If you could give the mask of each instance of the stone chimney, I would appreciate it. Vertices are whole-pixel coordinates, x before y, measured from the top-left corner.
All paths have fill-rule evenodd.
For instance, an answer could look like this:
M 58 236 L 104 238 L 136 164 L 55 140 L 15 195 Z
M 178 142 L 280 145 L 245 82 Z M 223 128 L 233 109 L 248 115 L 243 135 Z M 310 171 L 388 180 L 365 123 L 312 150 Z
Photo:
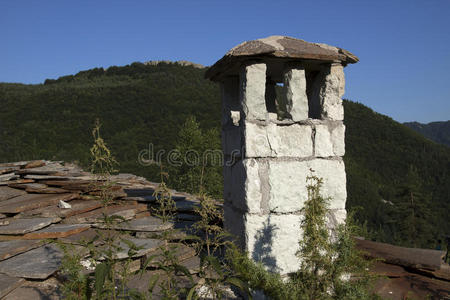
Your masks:
M 346 177 L 343 156 L 345 152 L 345 127 L 343 123 L 344 114 L 342 102 L 345 86 L 344 67 L 348 64 L 357 62 L 358 58 L 346 50 L 322 44 L 311 43 L 289 37 L 273 36 L 267 38 L 245 42 L 233 48 L 206 72 L 206 77 L 221 84 L 223 109 L 222 114 L 222 145 L 225 156 L 224 177 L 224 198 L 225 228 L 237 237 L 241 245 L 255 261 L 260 261 L 271 271 L 285 274 L 296 271 L 300 265 L 296 256 L 299 240 L 302 234 L 300 230 L 301 210 L 307 198 L 306 177 L 313 174 L 324 180 L 322 195 L 331 198 L 329 221 L 330 226 L 335 226 L 346 218 Z

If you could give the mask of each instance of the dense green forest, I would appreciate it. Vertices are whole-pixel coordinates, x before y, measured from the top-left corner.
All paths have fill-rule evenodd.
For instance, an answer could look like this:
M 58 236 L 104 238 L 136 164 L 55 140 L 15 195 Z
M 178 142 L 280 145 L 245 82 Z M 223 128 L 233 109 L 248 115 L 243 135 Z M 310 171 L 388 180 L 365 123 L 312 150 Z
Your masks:
M 100 119 L 102 125 L 102 135 L 120 163 L 120 171 L 137 174 L 158 182 L 159 166 L 139 163 L 139 157 L 149 159 L 149 153 L 173 149 L 183 152 L 190 146 L 198 150 L 220 147 L 219 129 L 221 113 L 220 92 L 218 86 L 204 79 L 204 69 L 169 63 L 154 65 L 134 63 L 123 67 L 98 68 L 81 72 L 55 80 L 47 79 L 44 84 L 31 85 L 0 83 L 0 162 L 35 159 L 44 159 L 72 161 L 85 166 L 89 161 L 89 149 L 92 139 L 90 134 L 96 118 Z M 347 152 L 345 157 L 348 182 L 348 208 L 357 208 L 356 216 L 362 224 L 366 224 L 368 235 L 377 240 L 410 246 L 434 247 L 437 238 L 450 233 L 450 148 L 436 144 L 410 129 L 358 103 L 345 101 L 346 146 Z M 200 179 L 209 192 L 220 198 L 221 186 L 221 170 L 207 165 L 203 168 L 193 168 L 183 165 L 176 168 L 168 167 L 171 186 L 178 188 L 183 187 L 191 191 L 197 188 Z
M 450 119 L 449 121 L 431 122 L 427 124 L 424 124 L 416 122 L 412 122 L 402 123 L 406 126 L 420 133 L 431 140 L 445 145 L 450 146 Z

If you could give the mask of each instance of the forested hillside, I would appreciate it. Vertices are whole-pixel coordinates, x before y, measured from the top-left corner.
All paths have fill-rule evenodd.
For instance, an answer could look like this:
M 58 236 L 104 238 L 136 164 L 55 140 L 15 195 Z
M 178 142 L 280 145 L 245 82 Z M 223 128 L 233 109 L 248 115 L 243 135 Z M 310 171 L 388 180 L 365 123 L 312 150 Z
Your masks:
M 72 76 L 67 76 L 38 85 L 0 84 L 0 162 L 34 159 L 44 159 L 76 161 L 83 165 L 88 165 L 91 140 L 91 130 L 97 118 L 101 120 L 103 137 L 107 142 L 120 164 L 120 170 L 144 176 L 151 180 L 158 181 L 159 168 L 155 166 L 145 166 L 138 163 L 139 153 L 147 155 L 151 144 L 155 155 L 158 150 L 185 149 L 190 143 L 198 149 L 205 149 L 205 143 L 218 148 L 221 111 L 219 87 L 203 78 L 205 69 L 168 63 L 153 65 L 134 63 L 128 66 L 84 71 Z M 450 222 L 448 216 L 450 209 L 450 151 L 448 147 L 437 145 L 410 129 L 357 103 L 345 101 L 346 146 L 347 152 L 345 156 L 348 182 L 348 208 L 363 207 L 356 212 L 360 222 L 366 221 L 369 233 L 375 239 L 404 245 L 433 247 L 437 238 L 450 233 Z M 213 180 L 207 184 L 208 190 L 217 197 L 220 193 L 221 168 L 215 168 L 206 178 Z M 168 181 L 178 187 L 182 182 L 176 179 L 193 169 L 176 170 L 172 168 L 168 170 L 174 178 Z M 189 116 L 194 116 L 199 123 L 199 129 Z
M 442 121 L 440 122 L 433 122 L 426 124 L 415 122 L 410 122 L 404 123 L 404 125 L 420 133 L 434 142 L 446 145 L 450 147 L 450 121 Z

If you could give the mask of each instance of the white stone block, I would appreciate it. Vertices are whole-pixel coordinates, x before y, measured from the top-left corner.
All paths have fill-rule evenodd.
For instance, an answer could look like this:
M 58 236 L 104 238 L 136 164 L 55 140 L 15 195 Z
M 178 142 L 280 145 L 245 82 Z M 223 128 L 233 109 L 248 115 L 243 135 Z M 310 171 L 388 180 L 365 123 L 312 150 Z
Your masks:
M 297 271 L 300 265 L 299 260 L 295 255 L 299 248 L 298 242 L 301 237 L 301 232 L 300 227 L 301 219 L 300 215 L 257 215 L 246 214 L 245 223 L 245 233 L 246 249 L 249 253 L 250 257 L 256 261 L 262 262 L 268 270 L 285 274 Z
M 222 148 L 225 155 L 233 155 L 236 157 L 240 157 L 242 154 L 241 131 L 240 127 L 234 127 L 235 126 L 227 128 L 226 130 L 222 130 Z
M 343 71 L 343 66 L 339 65 L 332 65 L 329 70 L 324 71 L 323 75 L 320 90 L 320 102 L 322 107 L 322 111 L 321 115 L 322 119 L 343 120 L 344 116 L 344 111 L 342 102 L 341 98 L 345 91 L 345 79 Z
M 246 174 L 245 190 L 246 196 L 246 206 L 248 212 L 253 213 L 261 213 L 261 203 L 262 199 L 261 186 L 261 182 L 259 174 L 259 167 L 258 162 L 254 159 L 243 159 L 243 164 Z
M 330 209 L 327 214 L 327 227 L 332 230 L 333 229 L 337 227 L 338 225 L 343 224 L 345 223 L 347 215 L 347 213 L 345 209 Z
M 284 92 L 286 96 L 286 111 L 291 117 L 293 121 L 299 121 L 308 119 L 308 100 L 306 92 L 306 83 L 305 70 L 299 67 L 295 68 L 290 67 L 285 70 L 284 77 Z
M 314 142 L 315 150 L 314 155 L 317 157 L 327 157 L 334 156 L 333 145 L 331 137 L 331 134 L 328 126 L 323 124 L 320 124 L 315 126 L 315 137 Z
M 230 117 L 230 111 L 238 111 L 241 109 L 239 99 L 239 79 L 236 75 L 235 77 L 228 77 L 224 79 L 221 83 L 222 101 L 222 125 L 228 125 L 232 121 Z
M 236 210 L 231 206 L 227 203 L 225 203 L 223 209 L 224 207 L 224 229 L 228 232 L 233 235 L 236 240 L 238 245 L 244 248 L 246 243 L 245 238 L 245 214 Z
M 272 156 L 272 150 L 270 146 L 267 134 L 267 130 L 266 126 L 252 123 L 248 122 L 245 122 L 244 132 L 245 142 L 245 157 L 249 158 L 250 157 L 268 157 Z
M 270 188 L 269 207 L 270 211 L 283 213 L 299 211 L 304 206 L 304 202 L 307 200 L 306 177 L 309 173 L 308 161 L 299 162 L 283 161 L 278 162 L 274 161 L 269 163 L 269 184 Z
M 261 189 L 261 183 L 259 175 L 259 169 L 258 162 L 254 159 L 244 159 L 232 166 L 230 174 L 226 174 L 231 178 L 224 180 L 228 183 L 231 183 L 229 193 L 227 197 L 231 198 L 232 205 L 242 211 L 253 213 L 261 213 L 261 207 L 262 196 Z
M 288 126 L 278 126 L 275 124 L 271 124 L 267 127 L 269 143 L 272 151 L 272 156 L 279 157 L 297 157 L 301 158 L 308 157 L 313 155 L 312 128 L 308 125 L 293 124 Z
M 231 169 L 233 168 L 230 166 L 225 165 L 223 168 L 223 178 L 224 187 L 223 192 L 224 202 L 228 202 L 232 203 L 232 195 L 233 183 Z
M 306 200 L 307 202 L 307 185 L 306 178 L 312 174 L 318 177 L 323 179 L 323 186 L 321 190 L 322 196 L 331 198 L 329 204 L 329 209 L 344 209 L 346 200 L 346 177 L 344 163 L 338 160 L 315 159 L 310 161 L 275 161 L 269 162 L 269 183 L 270 187 L 269 210 L 275 212 L 284 213 L 300 211 L 303 207 Z M 309 169 L 314 170 L 313 174 Z
M 331 131 L 331 139 L 333 146 L 333 151 L 335 156 L 344 156 L 345 154 L 345 124 L 341 124 L 337 126 Z
M 268 125 L 259 125 L 247 122 L 245 124 L 245 157 L 296 157 L 303 158 L 313 156 L 312 130 L 309 125 L 304 125 L 294 124 L 286 126 L 279 126 L 273 123 L 269 123 Z
M 256 63 L 258 64 L 253 64 L 243 67 L 240 77 L 241 86 L 240 87 L 242 108 L 247 120 L 265 120 L 267 111 L 265 101 L 266 77 L 266 64 L 262 63 Z
M 308 163 L 309 167 L 315 171 L 314 174 L 318 177 L 323 178 L 322 196 L 330 198 L 329 209 L 345 209 L 346 197 L 347 197 L 346 186 L 346 179 L 345 166 L 343 161 L 337 160 L 314 159 Z

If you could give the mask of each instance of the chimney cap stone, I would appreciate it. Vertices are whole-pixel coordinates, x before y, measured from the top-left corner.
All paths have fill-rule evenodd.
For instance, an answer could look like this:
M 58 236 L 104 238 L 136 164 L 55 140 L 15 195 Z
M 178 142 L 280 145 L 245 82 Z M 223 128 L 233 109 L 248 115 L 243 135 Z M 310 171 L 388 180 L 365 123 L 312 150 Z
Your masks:
M 285 36 L 270 36 L 268 37 L 244 42 L 236 46 L 227 52 L 223 58 L 222 58 L 209 68 L 205 74 L 206 78 L 216 81 L 219 75 L 226 72 L 231 66 L 243 61 L 248 60 L 266 58 L 275 58 L 288 59 L 292 61 L 303 60 L 330 62 L 339 62 L 345 66 L 350 63 L 355 63 L 359 61 L 358 57 L 344 49 L 324 44 L 307 42 L 303 40 Z

